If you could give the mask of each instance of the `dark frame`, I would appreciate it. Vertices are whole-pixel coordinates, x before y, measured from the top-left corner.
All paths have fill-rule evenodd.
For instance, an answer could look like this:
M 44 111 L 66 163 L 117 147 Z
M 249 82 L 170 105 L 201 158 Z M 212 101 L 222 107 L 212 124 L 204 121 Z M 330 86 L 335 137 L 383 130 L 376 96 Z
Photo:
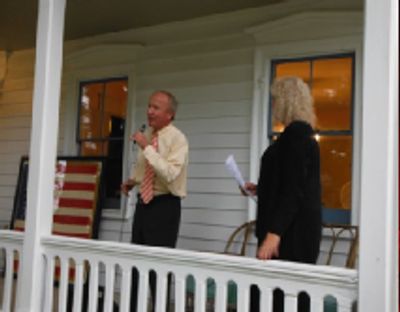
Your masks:
M 20 161 L 18 178 L 14 197 L 14 201 L 12 215 L 10 222 L 10 229 L 14 229 L 14 224 L 17 219 L 25 219 L 27 200 L 27 186 L 28 180 L 29 158 L 28 156 L 22 156 Z M 104 202 L 105 196 L 104 182 L 105 176 L 105 168 L 106 164 L 105 157 L 92 157 L 70 156 L 58 156 L 56 161 L 63 160 L 75 160 L 81 162 L 87 162 L 94 161 L 102 163 L 102 169 L 100 174 L 98 196 L 95 213 L 93 221 L 92 234 L 92 239 L 97 239 L 99 234 L 99 227 L 101 218 L 101 214 Z
M 96 137 L 88 139 L 84 139 L 80 138 L 80 125 L 81 103 L 83 86 L 93 83 L 102 83 L 104 88 L 106 83 L 125 80 L 129 85 L 129 77 L 124 75 L 121 76 L 110 77 L 95 79 L 91 79 L 79 81 L 79 93 L 77 105 L 78 105 L 77 111 L 76 138 L 80 155 L 81 151 L 81 145 L 85 142 L 109 142 L 109 145 L 121 145 L 122 152 L 120 157 L 114 157 L 111 155 L 103 156 L 107 164 L 107 174 L 113 178 L 107 180 L 103 186 L 104 188 L 104 205 L 107 209 L 120 210 L 121 208 L 121 195 L 113 196 L 109 194 L 113 189 L 113 185 L 119 188 L 120 182 L 123 176 L 123 157 L 125 145 L 125 135 L 118 137 L 108 136 L 110 137 Z M 115 172 L 119 172 L 119 176 L 115 177 Z M 104 98 L 101 105 L 104 109 Z M 123 126 L 125 131 L 126 118 Z M 128 94 L 129 96 L 129 89 Z

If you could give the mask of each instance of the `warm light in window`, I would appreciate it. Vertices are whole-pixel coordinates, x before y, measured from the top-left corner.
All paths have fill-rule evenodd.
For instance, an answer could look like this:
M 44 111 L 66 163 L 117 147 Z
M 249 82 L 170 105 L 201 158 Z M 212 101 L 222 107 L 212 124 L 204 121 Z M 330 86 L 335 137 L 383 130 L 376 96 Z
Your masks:
M 315 134 L 314 137 L 317 142 L 321 141 L 320 140 L 320 135 L 319 134 Z

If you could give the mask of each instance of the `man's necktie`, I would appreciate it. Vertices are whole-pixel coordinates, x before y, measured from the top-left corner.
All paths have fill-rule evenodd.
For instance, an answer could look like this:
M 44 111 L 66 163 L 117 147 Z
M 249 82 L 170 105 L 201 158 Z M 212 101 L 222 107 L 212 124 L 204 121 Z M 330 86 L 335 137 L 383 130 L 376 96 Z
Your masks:
M 145 172 L 144 177 L 142 182 L 141 184 L 140 191 L 141 197 L 144 203 L 146 204 L 150 202 L 153 199 L 154 195 L 154 191 L 153 187 L 154 183 L 154 175 L 155 175 L 154 171 L 152 167 L 146 159 Z M 157 151 L 158 147 L 158 142 L 157 135 L 155 134 L 154 133 L 151 142 L 151 144 Z

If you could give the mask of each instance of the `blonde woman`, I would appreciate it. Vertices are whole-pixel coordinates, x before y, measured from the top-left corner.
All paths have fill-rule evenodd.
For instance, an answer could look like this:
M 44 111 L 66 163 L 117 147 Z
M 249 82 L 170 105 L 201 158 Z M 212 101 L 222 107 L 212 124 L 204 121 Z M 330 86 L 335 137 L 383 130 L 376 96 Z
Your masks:
M 257 258 L 264 260 L 276 259 L 308 263 L 315 263 L 318 257 L 321 235 L 321 200 L 319 146 L 314 137 L 315 114 L 313 107 L 313 101 L 310 90 L 307 84 L 297 77 L 285 77 L 274 80 L 271 89 L 273 112 L 273 118 L 284 125 L 284 130 L 277 140 L 268 147 L 262 157 L 258 185 L 248 182 L 245 186 L 246 190 L 258 196 L 258 202 L 256 226 L 256 234 L 258 242 Z M 274 303 L 274 311 L 280 311 L 282 307 L 279 307 L 278 298 Z M 257 307 L 253 306 L 256 297 L 252 296 L 252 311 L 257 311 Z M 303 300 L 299 300 L 300 306 L 304 304 Z

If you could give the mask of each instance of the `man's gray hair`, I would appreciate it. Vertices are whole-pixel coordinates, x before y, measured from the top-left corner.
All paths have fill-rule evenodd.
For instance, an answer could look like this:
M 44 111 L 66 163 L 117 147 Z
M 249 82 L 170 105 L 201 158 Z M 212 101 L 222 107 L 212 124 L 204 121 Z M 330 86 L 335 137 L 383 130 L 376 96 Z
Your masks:
M 176 98 L 171 92 L 164 90 L 157 90 L 152 94 L 161 93 L 167 96 L 168 97 L 171 109 L 173 111 L 174 115 L 176 114 L 178 107 L 178 102 Z

